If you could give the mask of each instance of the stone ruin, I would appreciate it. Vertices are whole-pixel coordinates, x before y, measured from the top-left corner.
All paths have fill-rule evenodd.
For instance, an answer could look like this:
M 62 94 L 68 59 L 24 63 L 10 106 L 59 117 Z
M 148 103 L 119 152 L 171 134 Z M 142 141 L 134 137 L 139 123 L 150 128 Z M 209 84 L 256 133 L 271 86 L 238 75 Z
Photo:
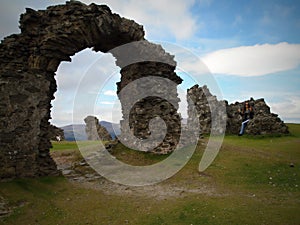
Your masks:
M 249 121 L 246 128 L 245 133 L 252 135 L 272 135 L 289 134 L 288 128 L 284 122 L 279 118 L 277 114 L 272 113 L 269 106 L 268 106 L 263 98 L 254 100 L 253 98 L 249 98 L 249 103 L 254 106 L 254 118 Z M 242 120 L 242 116 L 238 113 L 238 109 L 242 109 L 245 102 L 236 102 L 227 106 L 227 112 L 228 118 L 227 123 L 227 127 L 226 131 L 230 134 L 236 134 L 239 132 Z
M 55 126 L 51 124 L 50 123 L 48 134 L 51 141 L 62 141 L 65 140 L 64 131 L 64 130 Z M 59 140 L 58 139 L 59 136 Z
M 86 124 L 85 130 L 87 135 L 88 140 L 97 140 L 108 141 L 112 140 L 112 138 L 111 136 L 104 126 L 100 125 L 98 118 L 93 116 L 87 116 L 84 120 L 84 121 Z
M 237 102 L 229 105 L 227 101 L 218 101 L 216 97 L 211 94 L 207 86 L 200 87 L 196 85 L 188 89 L 187 93 L 193 101 L 195 105 L 200 123 L 201 134 L 210 134 L 211 130 L 211 112 L 215 110 L 215 106 L 222 104 L 226 104 L 226 114 L 223 120 L 227 121 L 226 128 L 226 134 L 238 134 L 241 126 L 242 121 L 242 117 L 238 111 L 238 110 L 243 108 L 244 102 Z M 264 99 L 259 99 L 255 100 L 252 98 L 250 98 L 250 102 L 254 107 L 254 118 L 250 120 L 246 128 L 245 133 L 252 135 L 266 135 L 289 134 L 288 127 L 284 123 L 278 116 L 277 114 L 271 113 L 270 108 L 265 102 Z M 213 107 L 212 110 L 208 103 L 208 99 Z
M 143 27 L 136 23 L 111 12 L 108 6 L 93 4 L 87 5 L 77 1 L 70 1 L 63 5 L 51 6 L 44 10 L 35 10 L 27 8 L 25 13 L 21 15 L 20 22 L 21 33 L 8 36 L 0 43 L 0 89 L 1 93 L 0 112 L 0 178 L 31 177 L 59 174 L 55 163 L 48 152 L 51 146 L 49 134 L 51 101 L 57 88 L 55 73 L 61 61 L 71 61 L 71 56 L 84 49 L 88 48 L 105 53 L 109 52 L 116 58 L 116 65 L 121 68 L 121 80 L 118 84 L 118 96 L 121 103 L 123 118 L 121 125 L 122 138 L 129 142 L 135 143 L 152 135 L 149 123 L 156 121 L 157 116 L 162 118 L 166 125 L 166 134 L 160 144 L 153 151 L 159 154 L 169 153 L 174 150 L 179 140 L 181 127 L 180 123 L 181 119 L 177 111 L 179 99 L 177 93 L 177 85 L 183 81 L 175 73 L 176 64 L 174 57 L 164 51 L 161 46 L 145 41 Z M 275 114 L 271 114 L 263 100 L 255 100 L 257 110 L 263 110 L 248 126 L 246 132 L 252 133 L 289 132 L 283 123 Z M 140 99 L 129 109 L 130 97 L 122 94 L 123 89 L 132 82 L 150 76 L 165 78 L 173 82 L 168 88 L 164 88 L 164 82 L 160 83 L 149 83 L 154 94 Z M 198 118 L 203 118 L 202 125 L 204 133 L 209 131 L 210 115 L 204 100 L 200 98 L 198 106 L 199 110 Z M 227 126 L 229 132 L 235 133 L 237 130 L 234 107 L 238 105 L 226 105 L 228 112 Z M 146 87 L 133 84 L 131 91 L 132 96 L 138 95 Z M 192 88 L 189 93 L 197 99 L 197 88 Z M 115 47 L 122 46 L 131 43 L 125 52 Z M 221 104 L 216 99 L 212 99 L 217 110 Z M 167 94 L 172 104 L 159 96 Z M 192 123 L 196 115 L 192 115 L 188 123 Z M 155 124 L 151 124 L 152 128 L 157 128 Z
M 151 44 L 144 39 L 144 31 L 142 26 L 132 21 L 113 13 L 107 6 L 93 4 L 87 5 L 77 1 L 70 1 L 63 5 L 51 6 L 44 10 L 35 10 L 27 8 L 25 13 L 20 16 L 20 25 L 21 33 L 8 36 L 0 43 L 0 89 L 1 93 L 0 112 L 0 178 L 31 177 L 50 175 L 58 175 L 56 164 L 50 156 L 49 151 L 51 144 L 49 136 L 51 102 L 54 98 L 54 94 L 57 89 L 55 74 L 59 65 L 63 61 L 71 61 L 70 56 L 86 48 L 93 48 L 94 51 L 111 52 L 116 59 L 116 63 L 121 69 L 121 80 L 118 86 L 118 94 L 129 81 L 146 76 L 156 76 L 169 78 L 178 84 L 182 81 L 174 72 L 176 64 L 172 56 L 166 53 L 159 45 Z M 176 145 L 180 123 L 180 118 L 177 112 L 176 104 L 172 107 L 161 99 L 149 97 L 139 101 L 129 113 L 129 130 L 142 139 L 149 135 L 148 128 L 144 125 L 155 115 L 162 115 L 162 109 L 170 112 L 169 116 L 164 114 L 165 121 L 167 125 L 167 134 L 162 144 L 155 149 L 156 152 L 172 151 L 173 146 Z M 137 61 L 128 61 L 128 54 L 133 52 L 110 51 L 117 47 L 134 41 L 143 41 L 142 48 L 135 44 L 134 48 Z M 171 92 L 174 99 L 178 102 L 176 85 L 165 91 Z M 123 113 L 126 113 L 126 97 L 120 97 Z M 142 62 L 138 61 L 138 57 L 146 51 L 147 58 Z M 153 108 L 154 103 L 160 105 Z M 148 109 L 143 111 L 138 109 Z
M 216 96 L 213 96 L 209 91 L 206 85 L 200 88 L 199 85 L 195 85 L 187 90 L 188 108 L 188 119 L 187 123 L 190 124 L 195 124 L 195 123 L 200 125 L 200 130 L 201 134 L 208 134 L 212 132 L 211 126 L 213 121 L 212 120 L 214 117 L 214 127 L 213 134 L 221 134 L 225 132 L 226 125 L 225 122 L 227 118 L 226 111 L 226 101 L 218 101 Z M 197 113 L 197 115 L 192 116 L 192 105 L 194 106 Z
M 118 88 L 117 93 L 121 103 L 123 119 L 120 124 L 121 126 L 121 136 L 119 138 L 128 146 L 132 146 L 132 148 L 140 149 L 147 148 L 147 144 L 137 143 L 141 140 L 147 140 L 151 134 L 149 126 L 150 121 L 158 117 L 165 121 L 167 128 L 166 133 L 161 143 L 151 151 L 157 154 L 166 154 L 172 152 L 176 147 L 180 137 L 181 127 L 181 118 L 177 111 L 180 99 L 178 98 L 177 87 L 183 80 L 175 74 L 176 63 L 173 56 L 165 52 L 161 46 L 146 42 L 140 42 L 130 46 L 131 57 L 133 61 L 138 61 L 122 68 L 122 64 L 129 64 L 126 62 L 121 62 L 117 61 L 117 64 L 121 63 L 121 81 L 116 84 Z M 138 96 L 146 93 L 146 97 L 138 100 L 132 107 L 129 106 L 133 96 Z M 130 83 L 130 95 L 122 93 L 123 88 Z M 149 75 L 158 77 L 163 79 L 156 80 Z M 165 99 L 161 96 L 167 96 L 168 100 Z M 130 127 L 123 126 L 128 123 Z M 126 54 L 126 52 L 120 52 L 120 54 Z M 160 123 L 157 120 L 156 125 Z M 119 53 L 114 52 L 117 56 Z M 116 57 L 119 58 L 127 58 L 125 57 Z M 139 82 L 142 77 L 144 79 Z

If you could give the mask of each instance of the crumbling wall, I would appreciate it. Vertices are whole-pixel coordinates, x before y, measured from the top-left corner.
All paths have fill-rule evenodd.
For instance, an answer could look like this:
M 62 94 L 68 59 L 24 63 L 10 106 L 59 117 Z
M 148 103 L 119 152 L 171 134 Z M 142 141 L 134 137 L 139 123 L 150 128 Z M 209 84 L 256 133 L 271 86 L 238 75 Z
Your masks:
M 246 128 L 245 133 L 253 135 L 277 134 L 289 134 L 288 128 L 284 122 L 279 118 L 277 114 L 272 113 L 269 106 L 268 106 L 263 98 L 255 100 L 251 97 L 248 101 L 253 106 L 254 110 L 254 118 L 249 121 Z M 236 102 L 227 106 L 227 113 L 228 117 L 227 126 L 227 133 L 233 134 L 237 134 L 239 132 L 242 121 L 242 116 L 239 114 L 238 109 L 242 109 L 244 105 L 245 101 L 243 102 Z
M 65 138 L 63 129 L 57 127 L 51 124 L 50 124 L 48 132 L 48 137 L 49 135 L 50 140 L 56 141 L 60 141 L 65 140 Z
M 177 111 L 179 99 L 177 92 L 177 87 L 183 80 L 175 74 L 176 63 L 173 56 L 168 53 L 159 45 L 144 41 L 130 46 L 130 58 L 137 63 L 127 65 L 128 63 L 119 60 L 120 58 L 125 59 L 128 57 L 121 57 L 117 54 L 124 54 L 124 52 L 119 53 L 113 52 L 117 57 L 117 64 L 122 68 L 121 73 L 121 81 L 117 83 L 118 89 L 117 91 L 122 107 L 123 120 L 121 122 L 121 131 L 123 138 L 128 143 L 135 143 L 135 147 L 139 149 L 147 148 L 146 144 L 139 144 L 133 141 L 133 136 L 141 140 L 147 140 L 151 134 L 149 127 L 150 121 L 158 117 L 165 122 L 167 130 L 162 142 L 149 151 L 159 154 L 166 154 L 172 152 L 176 147 L 180 137 L 181 125 L 181 117 Z M 122 94 L 123 88 L 130 83 L 130 95 Z M 129 106 L 133 97 L 138 96 L 145 96 L 140 98 L 133 106 Z M 152 124 L 154 129 L 160 125 L 158 120 L 156 124 Z M 124 124 L 129 124 L 129 130 L 125 128 Z M 162 131 L 157 136 L 163 135 Z
M 88 47 L 94 47 L 95 51 L 106 52 L 112 48 L 131 41 L 143 39 L 144 33 L 143 28 L 133 21 L 122 18 L 116 14 L 113 14 L 107 6 L 99 6 L 95 4 L 88 5 L 73 1 L 62 5 L 48 7 L 47 10 L 40 10 L 26 9 L 26 13 L 21 15 L 20 23 L 21 33 L 9 36 L 2 41 L 0 47 L 0 89 L 1 93 L 0 118 L 0 178 L 11 177 L 27 177 L 59 174 L 55 164 L 49 154 L 51 144 L 48 136 L 51 102 L 57 87 L 54 75 L 61 61 L 71 61 L 70 56 Z
M 226 104 L 226 117 L 223 117 L 223 120 L 227 121 L 226 128 L 226 134 L 238 134 L 241 126 L 242 121 L 242 117 L 238 110 L 243 108 L 245 102 L 237 102 L 230 104 L 226 101 L 218 101 L 216 97 L 211 94 L 207 86 L 200 87 L 196 85 L 189 89 L 188 89 L 187 93 L 194 102 L 188 104 L 195 104 L 196 109 L 198 113 L 198 117 L 200 122 L 200 129 L 203 134 L 210 134 L 212 124 L 211 113 L 217 108 L 218 104 Z M 264 99 L 260 99 L 254 100 L 253 98 L 247 99 L 254 108 L 254 117 L 248 124 L 246 128 L 245 133 L 253 135 L 276 134 L 289 134 L 288 127 L 284 123 L 278 116 L 277 114 L 271 113 L 270 107 L 266 103 Z M 212 107 L 211 105 L 216 105 Z
M 105 127 L 101 126 L 97 117 L 91 116 L 87 116 L 84 120 L 85 124 L 86 122 L 86 126 L 85 130 L 89 141 L 90 140 L 97 140 L 108 141 L 112 140 L 112 138 L 108 131 L 107 131 Z
M 226 125 L 225 122 L 227 120 L 226 107 L 227 101 L 219 101 L 216 96 L 212 95 L 206 85 L 199 87 L 199 85 L 195 85 L 187 90 L 188 104 L 188 123 L 196 123 L 198 122 L 200 126 L 200 130 L 202 134 L 210 134 L 211 132 L 214 134 L 221 134 L 225 132 Z M 192 104 L 195 109 L 197 115 L 194 116 L 194 120 L 197 118 L 197 121 L 190 121 L 193 118 L 192 113 Z M 213 125 L 213 130 L 212 128 Z
M 25 13 L 21 15 L 20 22 L 21 33 L 8 36 L 0 43 L 0 89 L 1 93 L 0 114 L 0 178 L 11 177 L 28 177 L 59 174 L 55 164 L 49 153 L 51 145 L 48 133 L 50 125 L 49 121 L 50 117 L 51 101 L 57 88 L 54 76 L 61 61 L 71 61 L 70 56 L 86 48 L 92 48 L 96 51 L 107 52 L 119 46 L 136 41 L 144 40 L 144 32 L 143 27 L 132 21 L 113 13 L 107 6 L 93 4 L 87 5 L 77 1 L 70 1 L 63 5 L 51 6 L 44 10 L 35 10 L 27 8 Z M 119 52 L 111 52 L 117 58 L 117 65 L 121 67 L 122 78 L 118 90 L 137 77 L 148 76 L 153 73 L 157 76 L 162 76 L 165 71 L 179 82 L 180 78 L 174 75 L 175 65 L 169 66 L 167 61 L 159 66 L 152 62 L 142 67 L 140 63 L 133 63 L 129 65 L 124 62 L 126 54 L 121 57 Z M 145 135 L 136 130 L 142 127 L 146 120 L 137 119 L 138 116 L 131 115 L 131 127 L 137 135 Z M 151 99 L 145 99 L 135 108 L 146 107 L 148 110 L 155 101 Z M 171 139 L 175 131 L 170 131 L 162 146 L 170 147 L 173 143 Z M 176 121 L 168 127 L 174 126 L 177 130 L 181 125 L 175 125 L 179 120 L 179 116 L 172 111 L 170 121 Z M 160 45 L 149 45 L 154 57 L 158 56 L 155 49 L 161 49 Z M 158 152 L 166 150 L 158 149 Z M 169 141 L 172 144 L 164 143 Z M 149 73 L 144 72 L 149 69 Z

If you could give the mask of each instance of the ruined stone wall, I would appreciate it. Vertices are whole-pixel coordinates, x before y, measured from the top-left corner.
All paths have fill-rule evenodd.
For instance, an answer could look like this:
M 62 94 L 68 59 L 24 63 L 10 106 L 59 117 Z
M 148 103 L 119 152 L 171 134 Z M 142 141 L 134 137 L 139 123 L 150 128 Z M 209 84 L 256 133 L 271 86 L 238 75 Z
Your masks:
M 133 21 L 122 18 L 118 14 L 113 14 L 107 6 L 101 6 L 94 4 L 88 5 L 73 1 L 62 5 L 48 7 L 47 10 L 40 10 L 26 9 L 26 13 L 21 15 L 20 23 L 21 33 L 8 36 L 0 44 L 0 90 L 1 94 L 0 109 L 0 178 L 11 177 L 26 177 L 58 174 L 55 163 L 49 155 L 50 141 L 48 136 L 51 102 L 57 87 L 54 75 L 61 61 L 71 61 L 70 56 L 86 48 L 93 47 L 95 51 L 106 52 L 115 47 L 133 41 L 143 40 L 144 34 L 143 28 Z
M 277 134 L 289 134 L 288 127 L 284 123 L 278 116 L 277 114 L 271 113 L 270 107 L 266 103 L 263 98 L 255 100 L 251 97 L 248 101 L 254 108 L 254 118 L 249 121 L 246 128 L 245 133 L 253 135 Z M 240 129 L 242 121 L 242 117 L 239 113 L 238 110 L 243 108 L 245 101 L 243 102 L 236 102 L 227 106 L 227 113 L 228 117 L 227 126 L 227 132 L 231 134 L 237 134 Z
M 243 108 L 245 102 L 237 102 L 229 105 L 227 101 L 218 101 L 216 97 L 211 94 L 207 86 L 200 87 L 196 85 L 189 89 L 188 89 L 187 93 L 193 101 L 189 105 L 194 103 L 198 113 L 197 117 L 199 118 L 201 132 L 204 134 L 210 134 L 211 130 L 211 114 L 216 108 L 210 106 L 209 102 L 213 105 L 218 106 L 218 104 L 226 104 L 226 118 L 222 118 L 226 121 L 226 133 L 231 134 L 238 134 L 241 126 L 242 121 L 242 117 L 238 110 Z M 278 116 L 277 114 L 271 113 L 270 108 L 263 99 L 259 99 L 255 100 L 251 97 L 249 101 L 254 108 L 254 117 L 248 124 L 246 128 L 245 133 L 253 135 L 276 134 L 289 134 L 288 127 L 284 123 Z
M 25 13 L 21 15 L 20 22 L 21 33 L 6 37 L 0 44 L 0 90 L 1 94 L 0 109 L 0 178 L 11 177 L 28 177 L 58 174 L 56 166 L 49 153 L 51 145 L 48 134 L 51 104 L 57 87 L 54 75 L 61 61 L 71 61 L 70 56 L 86 48 L 92 48 L 96 51 L 107 52 L 116 47 L 130 42 L 144 40 L 144 34 L 143 27 L 132 21 L 111 12 L 107 6 L 93 4 L 87 5 L 77 1 L 70 1 L 63 5 L 51 6 L 44 10 L 35 10 L 27 8 Z M 174 74 L 175 65 L 168 62 L 174 62 L 173 58 L 161 50 L 160 46 L 145 42 L 146 50 L 150 49 L 149 55 L 155 58 L 162 57 L 164 63 L 158 64 L 151 62 L 147 65 L 136 62 L 126 63 L 127 55 L 117 51 L 112 53 L 121 69 L 122 78 L 119 86 L 119 90 L 129 82 L 139 77 L 150 75 L 172 78 L 175 82 L 180 83 L 181 79 Z M 149 98 L 141 101 L 132 112 L 130 124 L 135 134 L 143 138 L 147 129 L 143 131 L 138 130 L 151 118 L 147 115 L 145 120 L 138 119 L 137 109 L 146 108 L 148 113 L 160 114 L 158 108 L 151 112 L 154 103 L 165 107 L 163 103 L 155 99 Z M 176 142 L 179 117 L 174 107 L 170 110 L 170 116 L 165 116 L 170 123 L 167 137 L 158 152 L 169 151 Z M 175 86 L 170 91 L 176 100 Z M 142 54 L 146 51 L 137 53 L 136 60 Z M 127 54 L 132 56 L 131 51 Z M 170 127 L 175 127 L 171 131 Z
M 166 154 L 171 152 L 175 149 L 180 137 L 180 126 L 181 118 L 177 111 L 179 99 L 177 95 L 176 83 L 175 83 L 167 89 L 165 87 L 161 87 L 163 80 L 156 84 L 150 85 L 152 81 L 149 77 L 149 84 L 146 88 L 153 93 L 158 94 L 155 96 L 149 96 L 138 101 L 134 105 L 129 111 L 122 110 L 124 119 L 121 123 L 121 131 L 125 134 L 132 134 L 136 137 L 142 139 L 148 139 L 151 133 L 149 127 L 151 120 L 159 117 L 166 123 L 167 129 L 163 142 L 150 151 L 160 154 Z M 148 62 L 149 63 L 142 63 L 129 66 L 121 70 L 122 77 L 122 81 L 127 82 L 133 81 L 139 78 L 135 78 L 134 75 L 138 75 L 138 77 L 142 77 L 147 74 L 152 70 L 158 69 L 158 71 L 163 71 L 165 75 L 172 79 L 173 77 L 178 78 L 174 72 L 174 67 L 164 64 Z M 172 104 L 168 101 L 158 96 L 160 96 L 164 92 L 172 99 L 175 104 Z M 133 91 L 139 94 L 145 90 L 138 84 Z M 124 123 L 129 123 L 131 133 L 122 129 Z M 157 126 L 161 122 L 157 121 L 151 124 Z M 120 97 L 121 102 L 126 102 L 125 98 Z M 122 104 L 123 110 L 126 104 Z M 128 116 L 129 120 L 125 120 L 126 116 Z M 154 76 L 158 74 L 150 73 Z M 135 146 L 139 148 L 143 146 Z M 138 73 L 137 71 L 143 71 Z M 129 141 L 130 137 L 128 137 Z
M 160 121 L 154 119 L 160 117 L 166 125 L 166 132 L 165 137 L 162 131 L 158 131 L 157 138 L 162 138 L 163 140 L 159 145 L 149 151 L 159 154 L 166 154 L 172 152 L 176 147 L 180 138 L 181 126 L 181 118 L 177 111 L 179 99 L 177 92 L 177 87 L 183 80 L 175 74 L 176 63 L 173 56 L 165 52 L 161 46 L 146 41 L 130 47 L 130 59 L 137 62 L 132 65 L 127 62 L 118 60 L 121 58 L 127 59 L 127 57 L 117 57 L 117 65 L 122 66 L 121 75 L 121 80 L 118 84 L 118 95 L 122 105 L 123 120 L 121 122 L 121 131 L 127 143 L 133 143 L 132 136 L 144 140 L 149 138 L 151 134 L 149 127 L 151 122 L 154 131 L 160 125 Z M 120 93 L 127 84 L 131 84 L 130 89 L 130 95 Z M 142 97 L 132 106 L 129 104 L 133 97 L 140 96 Z M 137 144 L 135 141 L 137 149 L 142 149 L 148 147 Z M 125 129 L 123 125 L 129 123 L 129 130 Z M 167 80 L 154 78 L 154 77 L 164 78 Z M 141 78 L 144 79 L 139 83 Z
M 90 140 L 97 140 L 108 141 L 112 140 L 111 136 L 105 127 L 101 126 L 97 117 L 91 116 L 87 116 L 84 120 L 85 124 L 86 122 L 86 126 L 85 130 L 89 141 Z
M 48 132 L 48 137 L 49 135 L 50 140 L 57 141 L 58 141 L 57 138 L 59 135 L 60 141 L 65 140 L 64 132 L 63 129 L 57 127 L 51 124 L 50 124 Z
M 216 96 L 212 95 L 206 85 L 199 87 L 199 85 L 195 85 L 187 90 L 188 108 L 188 123 L 192 124 L 199 123 L 201 132 L 203 134 L 211 134 L 211 130 L 214 134 L 220 134 L 224 133 L 226 126 L 225 121 L 227 120 L 226 107 L 226 101 L 218 101 Z M 192 116 L 192 104 L 195 109 L 197 115 Z M 214 125 L 212 130 L 212 124 Z

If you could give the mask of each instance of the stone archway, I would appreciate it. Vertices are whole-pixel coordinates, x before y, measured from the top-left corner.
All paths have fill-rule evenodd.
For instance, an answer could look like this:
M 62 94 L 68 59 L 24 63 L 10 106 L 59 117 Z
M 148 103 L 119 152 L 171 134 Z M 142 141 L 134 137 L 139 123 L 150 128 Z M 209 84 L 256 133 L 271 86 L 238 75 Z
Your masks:
M 31 177 L 58 174 L 55 164 L 49 154 L 49 149 L 51 145 L 48 135 L 51 101 L 57 88 L 54 76 L 61 61 L 71 61 L 70 56 L 86 48 L 92 48 L 96 51 L 106 52 L 118 46 L 135 41 L 144 40 L 144 34 L 143 27 L 132 21 L 113 14 L 107 6 L 92 4 L 88 5 L 75 1 L 71 1 L 63 5 L 51 6 L 44 10 L 37 11 L 27 8 L 25 13 L 21 15 L 20 23 L 21 33 L 12 35 L 5 38 L 0 45 L 0 88 L 1 92 L 0 111 L 0 178 L 13 177 Z M 171 61 L 170 65 L 155 62 L 139 63 L 127 66 L 119 59 L 118 52 L 112 53 L 117 59 L 116 64 L 121 67 L 122 80 L 118 85 L 118 92 L 129 82 L 140 77 L 148 76 L 150 70 L 152 75 L 166 77 L 180 85 L 181 80 L 174 72 L 176 64 L 172 57 L 159 46 L 147 42 L 146 46 L 155 49 L 149 54 L 156 54 Z M 172 122 L 171 127 L 176 128 L 169 131 L 164 141 L 155 151 L 159 153 L 166 153 L 173 150 L 180 131 L 180 117 L 174 109 L 168 119 Z M 136 125 L 131 127 L 136 135 L 142 138 L 146 137 L 147 129 L 141 130 L 141 125 L 157 114 L 152 110 L 151 114 L 147 116 L 143 112 L 142 121 L 132 121 L 140 118 L 137 112 L 131 118 L 131 123 Z M 153 108 L 153 99 L 144 100 L 138 107 Z

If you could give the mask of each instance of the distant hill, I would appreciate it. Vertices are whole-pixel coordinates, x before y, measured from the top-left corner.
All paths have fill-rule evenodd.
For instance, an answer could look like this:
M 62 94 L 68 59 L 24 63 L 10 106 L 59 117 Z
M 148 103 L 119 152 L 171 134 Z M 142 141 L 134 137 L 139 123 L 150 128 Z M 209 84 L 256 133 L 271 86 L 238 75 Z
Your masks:
M 68 125 L 60 128 L 64 131 L 65 140 L 70 141 L 75 141 L 75 137 L 76 135 L 76 139 L 80 141 L 83 140 L 87 140 L 87 136 L 85 132 L 85 124 L 75 124 L 71 125 Z M 75 132 L 75 136 L 74 134 Z
M 69 125 L 59 128 L 63 129 L 65 137 L 65 140 L 71 141 L 75 141 L 74 132 L 76 135 L 76 137 L 78 141 L 80 141 L 87 140 L 87 136 L 85 132 L 85 124 L 72 124 L 74 125 Z M 104 126 L 107 130 L 113 139 L 115 139 L 116 135 L 120 135 L 120 125 L 115 123 L 113 123 L 106 121 L 100 121 L 100 125 Z M 187 123 L 187 119 L 185 117 L 182 121 L 183 125 Z M 115 132 L 114 130 L 115 128 Z
M 85 130 L 85 124 L 75 124 L 71 125 L 68 125 L 63 127 L 59 127 L 64 131 L 65 140 L 71 141 L 75 141 L 75 137 L 76 135 L 76 140 L 80 141 L 87 140 L 87 136 Z M 114 124 L 110 122 L 104 121 L 100 121 L 100 125 L 104 126 L 110 134 L 114 140 L 117 134 L 118 136 L 120 133 L 120 128 L 119 124 Z M 113 128 L 117 129 L 116 130 L 115 132 Z

